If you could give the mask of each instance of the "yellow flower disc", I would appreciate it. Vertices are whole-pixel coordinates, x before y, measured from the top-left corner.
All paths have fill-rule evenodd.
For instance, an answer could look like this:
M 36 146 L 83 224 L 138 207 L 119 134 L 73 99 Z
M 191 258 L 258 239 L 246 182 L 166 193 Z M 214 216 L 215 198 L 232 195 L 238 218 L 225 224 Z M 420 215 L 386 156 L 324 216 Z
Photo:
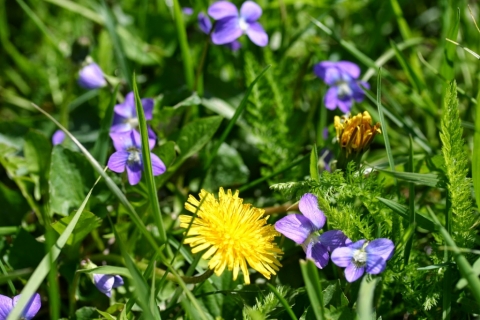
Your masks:
M 281 265 L 277 258 L 283 254 L 272 239 L 280 234 L 267 221 L 269 216 L 264 216 L 264 210 L 253 207 L 249 204 L 243 204 L 243 199 L 238 197 L 238 190 L 233 195 L 230 189 L 225 193 L 223 188 L 220 188 L 218 201 L 214 195 L 203 190 L 199 193 L 200 201 L 191 195 L 185 205 L 186 209 L 194 214 L 194 216 L 180 215 L 180 227 L 187 228 L 194 219 L 185 239 L 185 244 L 190 244 L 193 254 L 208 249 L 203 255 L 204 259 L 210 259 L 208 266 L 219 276 L 226 269 L 233 270 L 233 278 L 235 281 L 241 268 L 246 285 L 250 283 L 249 273 L 247 265 L 261 273 L 266 278 L 270 279 L 270 275 L 276 273 Z

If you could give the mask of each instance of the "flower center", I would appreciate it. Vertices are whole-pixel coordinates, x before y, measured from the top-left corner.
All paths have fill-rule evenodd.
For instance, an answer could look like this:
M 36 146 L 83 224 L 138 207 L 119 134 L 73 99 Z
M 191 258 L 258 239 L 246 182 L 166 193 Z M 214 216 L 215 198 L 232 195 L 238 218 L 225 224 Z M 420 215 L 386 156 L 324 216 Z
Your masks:
M 367 253 L 362 249 L 358 249 L 360 250 L 355 250 L 353 254 L 353 262 L 357 267 L 361 267 L 365 265 L 367 260 Z
M 339 81 L 336 83 L 337 89 L 337 96 L 341 98 L 346 97 L 352 96 L 352 91 L 350 87 L 348 82 L 344 81 Z
M 249 25 L 243 17 L 240 17 L 239 20 L 239 26 L 244 33 L 247 29 L 248 29 Z
M 127 160 L 127 164 L 131 165 L 136 164 L 140 164 L 141 162 L 140 150 L 138 148 L 134 147 L 131 147 L 126 150 L 130 153 L 129 154 Z
M 318 231 L 313 231 L 301 245 L 305 253 L 306 251 L 307 253 L 307 248 L 310 243 L 316 244 L 314 243 L 320 242 L 319 240 L 320 232 Z
M 134 129 L 137 128 L 139 123 L 138 118 L 128 118 L 124 120 L 124 123 L 129 124 L 133 130 Z

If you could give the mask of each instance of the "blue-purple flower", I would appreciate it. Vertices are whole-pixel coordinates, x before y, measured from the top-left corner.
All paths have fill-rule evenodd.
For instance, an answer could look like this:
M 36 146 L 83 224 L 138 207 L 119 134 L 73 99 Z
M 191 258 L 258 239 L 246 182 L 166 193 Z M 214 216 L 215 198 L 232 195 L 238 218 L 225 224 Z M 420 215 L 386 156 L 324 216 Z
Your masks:
M 340 61 L 336 62 L 324 61 L 314 65 L 314 73 L 328 85 L 331 86 L 328 90 L 324 98 L 324 102 L 327 109 L 333 110 L 338 107 L 343 113 L 348 113 L 351 109 L 354 100 L 360 103 L 364 98 L 364 92 L 360 85 L 368 89 L 370 85 L 366 82 L 357 80 L 360 75 L 360 68 L 354 63 L 347 61 Z
M 12 298 L 2 295 L 0 295 L 0 320 L 5 320 L 13 309 L 17 303 L 20 297 L 20 294 Z M 22 319 L 28 319 L 26 320 L 32 319 L 36 315 L 39 310 L 41 306 L 41 300 L 40 295 L 37 293 L 32 296 L 32 297 L 22 312 Z
M 237 8 L 233 3 L 226 1 L 219 1 L 212 4 L 208 9 L 208 13 L 213 19 L 217 20 L 212 36 L 213 43 L 221 45 L 230 43 L 237 39 L 243 34 L 247 34 L 251 41 L 257 45 L 262 47 L 268 45 L 268 36 L 261 25 L 261 24 L 256 21 L 262 16 L 262 9 L 255 2 L 249 1 L 244 2 L 241 7 L 239 13 Z
M 107 81 L 105 79 L 104 74 L 100 67 L 95 63 L 91 63 L 79 70 L 79 75 L 78 84 L 82 87 L 86 89 L 95 89 L 103 87 L 107 85 Z
M 348 282 L 352 282 L 358 279 L 366 272 L 370 274 L 378 274 L 384 271 L 386 267 L 386 261 L 390 259 L 393 255 L 395 246 L 390 239 L 380 238 L 372 241 L 360 240 L 354 243 L 351 243 L 344 247 L 334 249 L 331 256 L 331 258 L 333 263 L 340 267 L 345 267 L 345 277 Z
M 52 138 L 52 144 L 55 145 L 61 144 L 64 141 L 65 137 L 65 133 L 61 130 L 56 130 L 53 135 Z
M 202 12 L 201 11 L 198 15 L 198 21 L 199 27 L 203 33 L 208 34 L 206 35 L 210 34 L 211 28 L 212 28 L 212 24 L 209 17 Z M 241 48 L 241 43 L 237 40 L 232 41 L 234 42 L 227 43 L 223 45 L 229 48 L 233 51 L 236 51 Z
M 112 289 L 122 286 L 124 282 L 121 276 L 117 275 L 99 274 L 93 274 L 94 283 L 97 288 L 103 293 L 109 297 L 111 297 L 111 293 Z
M 143 169 L 142 151 L 140 134 L 134 130 L 128 132 L 114 133 L 110 133 L 116 152 L 111 155 L 108 161 L 108 168 L 114 172 L 121 173 L 127 170 L 127 175 L 130 185 L 136 185 L 140 181 Z M 164 173 L 166 169 L 165 165 L 159 157 L 153 153 L 150 153 L 153 175 L 156 176 Z M 155 143 L 155 139 L 149 139 L 149 147 L 150 151 L 154 147 Z
M 115 106 L 114 111 L 113 123 L 111 127 L 110 131 L 115 133 L 124 132 L 128 132 L 132 130 L 137 129 L 139 122 L 135 105 L 134 94 L 135 93 L 131 92 L 126 95 L 124 102 Z M 141 100 L 146 120 L 151 120 L 153 115 L 153 109 L 154 103 L 153 99 L 149 98 L 145 98 Z M 156 139 L 156 136 L 152 129 L 148 127 L 148 133 L 150 138 Z
M 194 11 L 193 8 L 189 7 L 184 7 L 183 9 L 182 7 L 182 12 L 186 15 L 192 15 Z
M 306 253 L 307 258 L 313 260 L 317 267 L 321 269 L 327 265 L 329 260 L 329 252 L 339 247 L 344 246 L 352 241 L 340 230 L 335 230 L 327 231 L 321 234 L 319 232 L 323 227 L 326 221 L 325 215 L 318 207 L 318 200 L 315 195 L 308 193 L 300 198 L 299 209 L 302 214 L 290 214 L 275 223 L 275 229 L 288 238 L 301 245 Z

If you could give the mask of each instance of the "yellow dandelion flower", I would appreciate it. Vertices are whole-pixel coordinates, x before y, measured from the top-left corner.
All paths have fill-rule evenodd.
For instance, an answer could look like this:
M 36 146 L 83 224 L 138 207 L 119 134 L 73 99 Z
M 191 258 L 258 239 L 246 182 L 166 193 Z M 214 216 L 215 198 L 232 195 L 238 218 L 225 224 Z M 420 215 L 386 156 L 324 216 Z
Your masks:
M 199 195 L 200 201 L 190 194 L 184 208 L 197 215 L 195 217 L 184 215 L 180 216 L 180 227 L 187 228 L 192 223 L 184 243 L 191 245 L 193 254 L 208 249 L 203 255 L 204 259 L 210 259 L 208 266 L 219 276 L 226 269 L 233 270 L 233 277 L 235 281 L 240 270 L 243 272 L 245 284 L 250 284 L 250 279 L 247 264 L 270 280 L 270 275 L 276 273 L 281 265 L 277 258 L 283 254 L 272 239 L 280 235 L 273 226 L 267 223 L 269 216 L 264 216 L 264 210 L 253 207 L 249 204 L 243 204 L 243 199 L 239 198 L 238 190 L 233 195 L 230 189 L 225 193 L 223 188 L 220 188 L 218 201 L 214 195 L 202 189 Z
M 362 114 L 360 113 L 353 117 L 342 116 L 341 118 L 335 115 L 334 124 L 337 134 L 337 138 L 341 147 L 346 149 L 347 157 L 353 153 L 357 154 L 368 149 L 370 144 L 377 133 L 381 133 L 380 122 L 372 126 L 372 119 L 369 113 L 366 111 Z

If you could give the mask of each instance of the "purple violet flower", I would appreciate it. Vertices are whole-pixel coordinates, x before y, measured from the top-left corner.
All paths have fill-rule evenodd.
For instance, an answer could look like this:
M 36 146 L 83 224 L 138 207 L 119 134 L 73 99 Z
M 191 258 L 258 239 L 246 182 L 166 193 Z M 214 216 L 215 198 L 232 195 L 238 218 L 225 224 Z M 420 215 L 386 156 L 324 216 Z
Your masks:
M 213 19 L 217 20 L 212 36 L 212 40 L 214 44 L 227 44 L 232 42 L 237 39 L 242 35 L 246 33 L 250 40 L 257 45 L 262 47 L 268 45 L 268 36 L 261 25 L 261 24 L 256 21 L 262 16 L 262 10 L 260 6 L 254 2 L 250 1 L 247 1 L 242 4 L 239 15 L 237 7 L 232 3 L 227 1 L 219 1 L 212 4 L 208 9 L 208 13 Z
M 360 68 L 354 63 L 347 61 L 329 62 L 331 61 L 324 61 L 314 65 L 314 73 L 328 85 L 331 86 L 328 90 L 324 98 L 324 102 L 327 109 L 332 110 L 338 107 L 344 114 L 350 112 L 352 106 L 353 100 L 360 102 L 364 100 L 364 92 L 361 86 L 369 89 L 370 87 L 367 82 L 357 80 L 360 75 Z
M 288 238 L 301 245 L 306 253 L 307 258 L 313 260 L 317 267 L 321 269 L 327 265 L 329 260 L 329 254 L 328 252 L 352 242 L 341 230 L 335 230 L 327 231 L 321 234 L 318 233 L 323 227 L 326 221 L 325 215 L 318 207 L 318 200 L 315 195 L 308 193 L 300 198 L 299 209 L 302 214 L 290 214 L 275 223 L 275 229 Z
M 386 261 L 390 259 L 393 255 L 395 246 L 390 239 L 380 238 L 372 241 L 362 240 L 349 244 L 345 247 L 336 248 L 332 253 L 331 258 L 333 263 L 340 267 L 345 267 L 345 277 L 348 282 L 354 282 L 362 276 L 364 272 L 371 274 L 378 274 L 384 271 L 386 267 Z
M 128 132 L 137 128 L 139 124 L 135 105 L 134 94 L 135 93 L 131 92 L 126 95 L 124 102 L 115 106 L 114 111 L 113 123 L 110 131 L 114 133 L 124 132 Z M 151 120 L 153 115 L 153 109 L 154 103 L 153 99 L 149 98 L 145 98 L 141 100 L 146 120 Z M 149 126 L 148 131 L 149 138 L 156 139 L 156 135 L 153 130 Z
M 198 21 L 199 27 L 203 33 L 209 35 L 212 28 L 212 24 L 209 17 L 202 12 L 201 11 L 198 15 Z M 235 40 L 231 42 L 223 45 L 227 47 L 233 51 L 238 51 L 241 47 L 241 43 L 237 40 Z
M 141 140 L 140 134 L 134 130 L 128 132 L 116 133 L 110 133 L 116 152 L 111 155 L 108 161 L 108 165 L 109 169 L 115 172 L 120 173 L 124 172 L 126 168 L 129 182 L 132 185 L 136 185 L 140 181 L 143 169 L 142 157 Z M 166 169 L 165 165 L 159 157 L 153 153 L 150 153 L 153 173 L 154 176 L 159 175 L 164 173 Z M 149 139 L 149 149 L 151 150 L 155 144 L 155 139 Z
M 97 288 L 103 293 L 109 297 L 111 297 L 111 293 L 112 289 L 122 286 L 124 282 L 121 276 L 117 275 L 99 274 L 93 274 L 94 283 Z
M 320 156 L 319 160 L 323 163 L 323 167 L 325 171 L 331 172 L 331 168 L 330 164 L 333 159 L 333 153 L 330 149 L 326 148 L 324 148 L 320 150 Z
M 103 87 L 107 85 L 107 83 L 105 79 L 104 74 L 100 67 L 95 63 L 91 63 L 84 67 L 79 71 L 79 75 L 78 84 L 82 87 L 86 89 L 95 89 Z
M 41 306 L 41 296 L 37 293 L 32 296 L 32 297 L 22 312 L 22 319 L 28 319 L 26 320 L 32 319 L 36 315 L 39 310 Z M 13 299 L 3 295 L 0 295 L 0 320 L 5 320 L 13 309 L 17 303 L 21 295 L 14 296 Z
M 184 7 L 183 9 L 182 7 L 182 12 L 186 15 L 192 15 L 194 11 L 193 8 L 189 7 Z
M 52 144 L 55 145 L 61 144 L 64 141 L 65 137 L 65 133 L 61 130 L 56 130 L 53 135 L 52 138 Z

